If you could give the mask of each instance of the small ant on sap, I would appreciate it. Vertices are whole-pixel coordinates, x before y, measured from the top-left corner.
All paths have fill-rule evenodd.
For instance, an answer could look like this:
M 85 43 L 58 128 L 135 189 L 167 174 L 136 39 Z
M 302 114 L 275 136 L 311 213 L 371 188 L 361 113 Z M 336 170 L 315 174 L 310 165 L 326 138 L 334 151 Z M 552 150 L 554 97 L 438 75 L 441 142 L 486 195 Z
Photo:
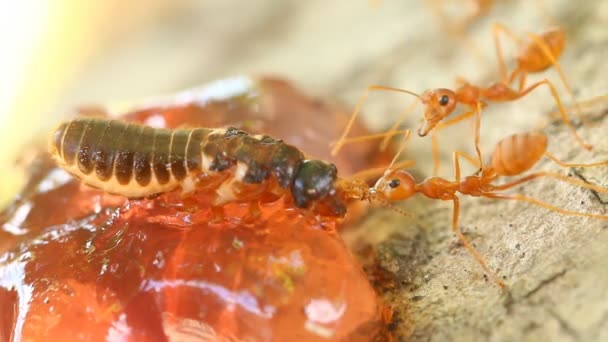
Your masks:
M 491 157 L 491 161 L 486 165 L 475 164 L 475 159 L 463 152 L 457 151 L 453 152 L 453 165 L 455 177 L 454 181 L 438 177 L 430 177 L 418 183 L 410 173 L 402 169 L 389 167 L 384 174 L 370 190 L 369 196 L 372 201 L 377 200 L 384 203 L 406 200 L 419 193 L 429 198 L 453 202 L 452 230 L 468 251 L 501 288 L 506 288 L 506 284 L 489 268 L 484 258 L 467 240 L 460 230 L 458 224 L 460 213 L 460 201 L 458 193 L 469 196 L 521 201 L 565 215 L 587 217 L 608 220 L 608 216 L 567 210 L 556 207 L 550 204 L 534 198 L 519 194 L 504 193 L 504 191 L 541 177 L 547 177 L 603 193 L 608 193 L 608 189 L 553 172 L 543 171 L 534 172 L 500 185 L 495 184 L 501 177 L 510 176 L 519 176 L 534 166 L 544 155 L 562 167 L 591 167 L 608 165 L 608 161 L 585 164 L 563 162 L 547 151 L 547 136 L 542 132 L 528 132 L 509 136 L 498 142 Z M 460 162 L 461 157 L 472 163 L 477 167 L 481 167 L 481 171 L 473 175 L 461 177 Z
M 527 95 L 535 89 L 542 85 L 547 85 L 556 103 L 563 122 L 580 145 L 586 150 L 590 150 L 592 146 L 584 142 L 577 132 L 570 120 L 554 85 L 546 78 L 530 85 L 526 85 L 527 74 L 545 71 L 552 66 L 557 70 L 563 83 L 571 97 L 579 116 L 581 111 L 571 89 L 557 60 L 563 52 L 565 44 L 565 34 L 563 30 L 558 28 L 549 30 L 540 35 L 528 33 L 531 42 L 526 44 L 506 27 L 500 24 L 494 24 L 492 32 L 501 76 L 501 80 L 487 87 L 480 87 L 472 84 L 462 79 L 458 79 L 460 86 L 455 90 L 440 88 L 426 90 L 421 95 L 405 89 L 376 85 L 369 86 L 359 101 L 341 137 L 334 145 L 332 151 L 333 155 L 337 154 L 343 145 L 350 129 L 369 93 L 376 90 L 399 92 L 414 96 L 423 104 L 423 118 L 417 130 L 418 135 L 423 137 L 432 131 L 432 150 L 434 161 L 433 174 L 437 174 L 439 167 L 439 152 L 437 135 L 440 130 L 474 116 L 480 116 L 482 108 L 488 105 L 485 101 L 498 102 L 508 102 L 515 101 Z M 507 73 L 499 37 L 501 32 L 521 46 L 520 55 L 516 58 L 517 66 L 510 74 Z M 405 121 L 406 116 L 418 102 L 414 102 L 393 125 L 387 132 L 392 133 Z M 443 120 L 452 113 L 458 104 L 468 107 L 467 111 L 446 121 Z M 475 147 L 479 163 L 482 163 L 479 145 L 479 126 L 475 128 Z M 391 134 L 388 134 L 380 148 L 385 148 Z M 518 78 L 518 85 L 517 89 L 510 87 Z

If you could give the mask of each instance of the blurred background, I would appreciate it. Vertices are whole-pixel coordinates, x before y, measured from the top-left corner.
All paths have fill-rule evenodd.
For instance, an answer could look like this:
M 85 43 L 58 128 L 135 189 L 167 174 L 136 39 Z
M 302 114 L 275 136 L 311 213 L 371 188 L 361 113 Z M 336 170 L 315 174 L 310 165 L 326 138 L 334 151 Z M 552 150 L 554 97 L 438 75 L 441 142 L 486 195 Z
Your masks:
M 403 0 L 399 1 L 284 1 L 262 0 L 247 2 L 233 0 L 209 1 L 136 0 L 132 1 L 102 0 L 85 1 L 67 0 L 48 1 L 26 0 L 5 5 L 0 15 L 0 41 L 2 45 L 0 60 L 0 168 L 0 202 L 4 203 L 20 187 L 22 174 L 15 166 L 15 162 L 23 158 L 31 141 L 45 141 L 48 130 L 80 106 L 118 103 L 169 93 L 216 79 L 242 74 L 270 74 L 288 78 L 313 95 L 339 98 L 353 106 L 368 84 L 381 84 L 407 88 L 418 92 L 431 87 L 451 87 L 458 75 L 477 82 L 496 78 L 496 64 L 491 45 L 490 24 L 495 21 L 503 22 L 517 32 L 542 31 L 550 21 L 564 24 L 569 31 L 569 43 L 587 41 L 604 43 L 605 30 L 589 30 L 593 23 L 601 26 L 608 16 L 607 2 L 591 2 L 586 6 L 560 0 L 533 1 L 497 0 L 486 16 L 476 22 L 465 36 L 455 37 L 443 28 L 428 1 Z M 365 107 L 365 121 L 374 131 L 386 127 L 411 100 L 395 94 L 385 93 L 373 96 Z M 569 46 L 562 60 L 567 73 L 577 69 L 571 80 L 580 97 L 595 95 L 605 90 L 605 84 L 595 78 L 587 79 L 583 89 L 575 76 L 593 72 L 595 59 L 583 56 L 573 66 L 572 59 L 582 56 Z M 440 3 L 447 16 L 457 21 L 474 11 L 474 1 L 447 0 Z M 510 113 L 506 104 L 507 112 L 491 124 L 518 128 L 518 122 L 530 128 L 530 116 Z M 539 95 L 517 104 L 517 113 L 545 102 L 545 110 L 552 109 L 551 101 L 538 101 L 549 93 L 541 90 Z M 419 117 L 412 114 L 411 123 Z

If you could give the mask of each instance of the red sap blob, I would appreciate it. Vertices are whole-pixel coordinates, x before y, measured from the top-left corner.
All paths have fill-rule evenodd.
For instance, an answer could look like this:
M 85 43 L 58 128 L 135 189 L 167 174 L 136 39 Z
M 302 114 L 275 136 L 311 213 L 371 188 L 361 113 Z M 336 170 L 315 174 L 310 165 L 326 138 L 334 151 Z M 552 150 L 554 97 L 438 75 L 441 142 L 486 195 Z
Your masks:
M 32 164 L 30 181 L 19 197 L 0 214 L 0 340 L 132 340 L 283 341 L 368 340 L 383 329 L 382 305 L 360 268 L 335 232 L 336 222 L 307 219 L 281 201 L 262 207 L 262 215 L 254 221 L 241 221 L 247 212 L 246 205 L 233 204 L 226 206 L 227 220 L 213 221 L 208 198 L 201 197 L 186 205 L 175 201 L 176 193 L 165 194 L 154 199 L 131 201 L 84 186 L 63 171 L 55 167 L 44 153 Z M 190 113 L 179 119 L 165 111 L 161 117 L 177 121 L 166 125 L 197 124 L 198 117 Z M 141 122 L 153 117 L 139 112 L 129 117 Z M 226 105 L 237 103 L 226 98 Z
M 302 217 L 279 202 L 262 208 L 263 214 L 257 221 L 244 224 L 237 218 L 246 213 L 246 206 L 232 205 L 225 208 L 232 219 L 208 224 L 209 210 L 204 199 L 199 199 L 198 211 L 189 212 L 180 207 L 170 207 L 163 204 L 163 197 L 117 205 L 116 197 L 86 189 L 74 191 L 80 187 L 71 181 L 45 193 L 38 193 L 10 207 L 2 225 L 18 223 L 21 235 L 4 232 L 0 235 L 5 243 L 0 259 L 0 298 L 1 302 L 0 326 L 25 339 L 123 339 L 142 340 L 198 338 L 212 340 L 223 338 L 262 340 L 349 338 L 368 336 L 381 328 L 380 304 L 365 276 L 335 232 L 333 222 L 325 222 L 323 227 Z M 27 223 L 43 214 L 53 216 L 54 224 L 47 226 Z M 87 213 L 78 213 L 78 207 Z

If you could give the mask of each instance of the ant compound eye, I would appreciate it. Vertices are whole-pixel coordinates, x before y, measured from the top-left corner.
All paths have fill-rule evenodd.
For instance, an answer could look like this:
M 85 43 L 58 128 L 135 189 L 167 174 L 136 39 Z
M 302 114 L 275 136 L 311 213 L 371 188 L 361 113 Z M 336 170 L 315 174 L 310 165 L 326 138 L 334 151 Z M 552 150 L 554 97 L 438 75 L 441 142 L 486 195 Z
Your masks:
M 439 104 L 443 106 L 447 105 L 449 102 L 449 97 L 448 95 L 444 95 L 440 97 Z
M 398 201 L 407 199 L 414 195 L 418 190 L 414 179 L 407 171 L 401 170 L 390 170 L 381 178 L 380 178 L 374 187 L 378 189 L 380 198 L 384 199 L 387 201 Z

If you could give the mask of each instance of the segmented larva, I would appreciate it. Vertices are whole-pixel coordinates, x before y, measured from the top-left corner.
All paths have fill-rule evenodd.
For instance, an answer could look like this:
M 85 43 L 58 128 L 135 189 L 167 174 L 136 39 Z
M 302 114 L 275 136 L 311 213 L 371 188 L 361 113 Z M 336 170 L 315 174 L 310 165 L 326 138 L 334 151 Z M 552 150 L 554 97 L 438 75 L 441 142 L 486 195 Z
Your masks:
M 250 135 L 236 128 L 218 129 L 199 128 L 175 130 L 156 128 L 115 120 L 92 118 L 79 118 L 62 123 L 53 133 L 50 142 L 50 152 L 60 166 L 87 184 L 111 193 L 137 198 L 170 191 L 181 186 L 185 193 L 202 188 L 216 193 L 215 205 L 252 198 L 241 191 L 243 185 L 257 185 L 256 191 L 252 191 L 256 197 L 273 199 L 290 192 L 297 207 L 306 208 L 315 202 L 326 202 L 323 207 L 334 215 L 343 216 L 345 208 L 341 198 L 337 197 L 334 185 L 337 179 L 337 171 L 334 165 L 317 160 L 306 160 L 298 149 L 265 135 Z

